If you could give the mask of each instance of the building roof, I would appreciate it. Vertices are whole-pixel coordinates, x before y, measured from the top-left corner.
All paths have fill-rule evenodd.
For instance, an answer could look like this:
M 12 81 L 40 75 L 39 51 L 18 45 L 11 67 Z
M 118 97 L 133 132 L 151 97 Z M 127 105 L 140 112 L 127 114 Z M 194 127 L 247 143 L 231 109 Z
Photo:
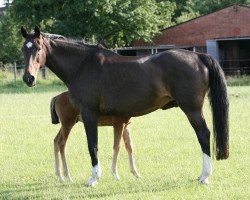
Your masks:
M 192 21 L 196 20 L 200 18 L 207 17 L 208 15 L 216 13 L 229 8 L 232 7 L 234 7 L 235 11 L 236 9 L 237 11 L 238 7 L 245 7 L 250 9 L 250 6 L 241 4 L 234 4 L 230 5 L 224 8 L 222 8 L 218 10 L 208 13 L 204 15 L 199 16 L 181 23 L 168 27 L 161 30 L 162 31 L 164 31 L 171 28 L 182 25 L 183 24 L 188 23 Z
M 153 38 L 153 42 L 149 43 L 142 41 L 137 41 L 133 43 L 133 46 L 148 46 L 153 44 L 156 45 L 161 45 L 174 44 L 178 46 L 206 46 L 206 40 L 220 38 L 250 37 L 250 28 L 249 24 L 250 14 L 250 6 L 238 4 L 234 4 L 224 8 L 195 18 L 179 24 L 163 29 L 160 34 Z

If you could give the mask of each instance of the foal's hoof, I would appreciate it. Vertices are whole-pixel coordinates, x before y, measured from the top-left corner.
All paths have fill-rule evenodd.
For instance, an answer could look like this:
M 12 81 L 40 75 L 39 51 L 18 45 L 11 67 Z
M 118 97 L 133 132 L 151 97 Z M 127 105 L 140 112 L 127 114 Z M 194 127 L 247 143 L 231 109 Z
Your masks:
M 114 172 L 111 170 L 111 173 L 115 179 L 115 180 L 119 181 L 120 179 L 120 175 L 119 177 L 118 173 Z
M 73 182 L 72 178 L 69 176 L 70 177 L 66 177 L 66 180 L 69 182 Z
M 58 181 L 60 182 L 64 182 L 65 181 L 63 177 L 62 176 L 58 176 Z
M 140 176 L 140 174 L 136 171 L 131 171 L 132 174 L 137 178 L 142 178 L 142 176 Z

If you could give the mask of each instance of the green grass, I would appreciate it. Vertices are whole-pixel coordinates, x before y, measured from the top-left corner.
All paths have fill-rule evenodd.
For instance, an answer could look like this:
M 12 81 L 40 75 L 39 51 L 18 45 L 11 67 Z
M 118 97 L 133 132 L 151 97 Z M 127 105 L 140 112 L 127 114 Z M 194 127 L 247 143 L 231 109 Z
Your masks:
M 122 181 L 115 181 L 110 172 L 112 155 L 113 135 L 111 126 L 99 128 L 99 145 L 100 159 L 103 170 L 103 175 L 97 187 L 93 188 L 85 188 L 84 185 L 91 174 L 91 164 L 84 130 L 81 123 L 76 124 L 69 139 L 67 148 L 68 164 L 73 179 L 73 183 L 59 183 L 54 173 L 53 140 L 59 129 L 60 125 L 52 125 L 50 121 L 49 107 L 50 99 L 57 94 L 66 89 L 59 81 L 53 78 L 46 80 L 41 80 L 35 88 L 28 88 L 19 80 L 11 85 L 11 81 L 8 77 L 0 79 L 0 199 L 128 199 L 250 199 L 250 158 L 249 154 L 250 146 L 250 122 L 250 86 L 246 84 L 233 84 L 229 88 L 230 110 L 230 158 L 225 161 L 219 161 L 213 160 L 214 171 L 208 186 L 199 185 L 195 179 L 200 175 L 202 160 L 200 148 L 194 132 L 183 113 L 177 108 L 164 111 L 160 110 L 141 117 L 133 118 L 131 128 L 135 151 L 135 159 L 138 170 L 143 178 L 137 180 L 129 171 L 127 154 L 123 145 L 118 162 L 118 169 Z M 204 110 L 208 125 L 212 130 L 211 117 L 208 102 L 206 102 Z

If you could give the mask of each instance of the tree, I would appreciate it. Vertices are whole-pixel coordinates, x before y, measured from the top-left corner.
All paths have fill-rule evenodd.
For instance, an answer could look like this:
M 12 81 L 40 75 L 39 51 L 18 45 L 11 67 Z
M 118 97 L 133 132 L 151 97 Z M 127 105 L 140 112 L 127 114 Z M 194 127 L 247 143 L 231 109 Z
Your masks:
M 21 58 L 22 58 L 21 51 L 18 49 L 21 45 L 22 40 L 21 39 L 17 34 L 18 31 L 19 33 L 19 27 L 16 27 L 11 18 L 8 12 L 6 12 L 4 16 L 1 18 L 0 25 L 0 61 L 5 63 L 10 62 L 20 62 Z
M 186 4 L 182 6 L 182 9 L 179 16 L 177 17 L 176 17 L 175 21 L 178 23 L 184 22 L 197 17 L 200 16 L 199 11 L 197 10 L 195 10 L 195 4 L 194 0 L 188 0 L 184 3 Z
M 226 7 L 235 4 L 243 4 L 248 5 L 250 4 L 250 0 L 202 0 L 204 1 L 196 0 L 192 0 L 194 1 L 194 5 L 193 9 L 196 11 L 197 11 L 202 15 L 210 13 L 215 11 Z
M 59 0 L 15 0 L 12 4 L 12 16 L 19 25 L 24 24 L 31 28 L 34 24 L 38 24 L 45 30 L 61 34 L 66 36 L 84 38 L 88 40 L 94 38 L 98 41 L 105 42 L 109 47 L 113 47 L 129 45 L 134 40 L 143 39 L 148 41 L 164 27 L 171 25 L 171 17 L 174 11 L 175 4 L 168 1 L 164 2 L 157 2 L 154 0 L 141 0 L 139 1 L 127 0 Z
M 100 42 L 111 48 L 130 45 L 132 41 L 141 39 L 148 41 L 152 39 L 155 34 L 159 33 L 162 28 L 165 28 L 173 24 L 171 20 L 175 9 L 175 3 L 167 1 L 145 0 L 136 1 L 132 0 L 31 0 L 13 0 L 11 6 L 8 8 L 4 17 L 0 19 L 0 61 L 9 62 L 18 61 L 22 60 L 21 51 L 20 52 L 22 38 L 19 30 L 22 25 L 31 30 L 35 25 L 39 25 L 44 32 L 48 32 L 61 34 L 70 37 Z

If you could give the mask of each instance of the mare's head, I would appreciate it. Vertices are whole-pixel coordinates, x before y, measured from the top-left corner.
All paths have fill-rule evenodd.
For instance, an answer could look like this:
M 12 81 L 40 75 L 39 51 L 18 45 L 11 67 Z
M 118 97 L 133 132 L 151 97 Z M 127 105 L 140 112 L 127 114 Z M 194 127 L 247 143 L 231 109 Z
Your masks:
M 25 67 L 25 71 L 23 77 L 24 82 L 30 87 L 34 86 L 36 83 L 37 76 L 40 68 L 41 67 L 45 64 L 46 60 L 46 49 L 44 45 L 44 41 L 39 28 L 35 25 L 34 32 L 35 33 L 28 34 L 26 30 L 22 27 L 21 29 L 21 33 L 22 35 L 25 39 L 22 49 L 24 55 Z

